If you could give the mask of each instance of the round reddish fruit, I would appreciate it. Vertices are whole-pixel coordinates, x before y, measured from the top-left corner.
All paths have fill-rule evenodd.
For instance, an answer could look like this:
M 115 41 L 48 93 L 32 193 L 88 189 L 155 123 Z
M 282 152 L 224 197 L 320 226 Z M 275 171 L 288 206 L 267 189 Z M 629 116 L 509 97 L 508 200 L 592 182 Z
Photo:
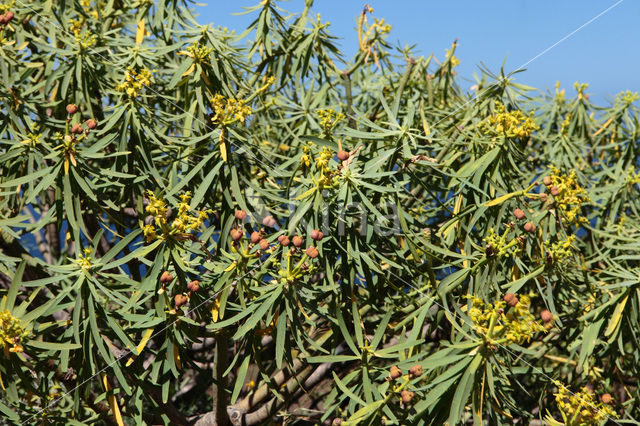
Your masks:
M 262 236 L 260 232 L 254 231 L 251 235 L 251 242 L 255 244 L 259 243 L 262 238 Z
M 341 161 L 346 161 L 349 157 L 349 153 L 346 151 L 342 150 L 337 153 L 337 158 Z
M 541 319 L 546 323 L 548 323 L 552 321 L 553 319 L 553 314 L 548 310 L 543 310 L 540 315 Z
M 414 392 L 409 391 L 407 390 L 403 390 L 401 393 L 401 398 L 403 403 L 407 404 L 410 403 L 414 396 Z
M 390 376 L 389 374 L 390 380 L 395 380 L 400 377 L 402 376 L 402 371 L 396 366 L 392 366 L 390 369 Z
M 83 131 L 82 126 L 79 124 L 74 124 L 72 127 L 71 132 L 75 134 L 81 134 Z
M 265 226 L 270 228 L 275 226 L 276 222 L 276 220 L 272 217 L 274 216 L 267 216 L 262 220 L 262 224 Z
M 514 216 L 519 220 L 520 220 L 524 219 L 526 215 L 524 211 L 525 210 L 519 209 L 521 208 L 516 208 L 513 212 Z
M 546 193 L 543 193 L 539 194 L 539 196 L 540 200 L 544 202 L 545 201 L 547 200 L 548 196 Z
M 296 236 L 293 237 L 292 240 L 293 245 L 298 248 L 302 246 L 303 242 L 303 240 L 301 237 L 296 235 Z
M 509 306 L 514 307 L 516 306 L 519 300 L 518 299 L 515 294 L 511 293 L 508 293 L 504 295 L 503 299 Z
M 89 129 L 92 130 L 96 128 L 98 123 L 97 122 L 97 121 L 93 119 L 90 119 L 86 121 L 86 124 Z
M 552 184 L 552 180 L 550 176 L 546 176 L 543 178 L 543 182 L 545 186 L 550 186 Z
M 423 370 L 421 365 L 419 364 L 410 368 L 409 372 L 410 376 L 415 377 L 420 377 L 422 374 Z
M 187 298 L 186 296 L 181 294 L 177 294 L 174 298 L 175 303 L 175 307 L 178 308 L 185 304 L 187 302 Z
M 282 244 L 282 246 L 286 247 L 290 245 L 290 240 L 289 238 L 285 236 L 280 243 Z
M 314 229 L 314 230 L 311 231 L 310 235 L 313 240 L 320 241 L 322 240 L 324 236 L 322 232 Z
M 167 284 L 170 283 L 173 279 L 173 278 L 172 274 L 168 271 L 164 271 L 161 275 L 160 280 L 163 284 Z
M 234 228 L 232 230 L 231 228 L 230 234 L 233 241 L 237 241 L 241 239 L 243 235 L 243 233 L 241 230 Z
M 613 398 L 609 393 L 606 393 L 601 396 L 601 401 L 605 404 L 609 404 L 612 402 Z
M 550 188 L 550 192 L 554 197 L 559 195 L 560 193 L 560 191 L 558 187 L 557 186 L 553 186 Z
M 66 106 L 66 110 L 70 116 L 74 114 L 77 113 L 78 109 L 77 105 L 73 104 L 69 104 Z
M 195 293 L 199 291 L 200 286 L 200 282 L 197 280 L 193 280 L 188 283 L 187 286 L 190 291 Z
M 313 259 L 313 258 L 317 258 L 319 254 L 319 252 L 316 247 L 311 246 L 307 248 L 306 251 L 307 256 L 308 256 Z
M 261 241 L 260 239 L 259 245 L 261 250 L 266 251 L 269 247 L 269 243 L 266 239 L 262 239 Z
M 524 230 L 529 233 L 534 233 L 536 229 L 536 227 L 533 223 L 529 222 L 527 222 L 524 226 Z
M 235 218 L 242 221 L 243 220 L 247 217 L 247 213 L 243 210 L 236 210 L 234 214 Z

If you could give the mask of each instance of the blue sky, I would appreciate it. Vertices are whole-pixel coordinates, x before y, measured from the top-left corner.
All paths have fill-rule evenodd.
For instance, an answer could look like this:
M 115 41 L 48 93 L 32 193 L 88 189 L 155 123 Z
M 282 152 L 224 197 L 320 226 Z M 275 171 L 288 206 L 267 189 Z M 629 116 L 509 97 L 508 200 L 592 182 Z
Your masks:
M 557 80 L 572 94 L 575 81 L 590 83 L 588 93 L 600 104 L 623 90 L 640 91 L 640 0 L 623 0 L 610 10 L 538 58 L 532 59 L 620 0 L 584 0 L 580 1 L 558 0 L 493 0 L 489 1 L 469 0 L 449 1 L 409 0 L 368 0 L 376 17 L 384 19 L 394 27 L 388 40 L 395 44 L 416 44 L 419 52 L 426 56 L 433 52 L 438 60 L 444 57 L 445 51 L 457 37 L 459 43 L 456 56 L 462 61 L 458 69 L 461 77 L 468 79 L 461 84 L 466 88 L 473 84 L 473 75 L 480 61 L 497 73 L 506 57 L 507 71 L 514 70 L 531 60 L 526 72 L 517 75 L 517 81 L 539 88 L 552 88 Z M 353 0 L 315 0 L 313 11 L 331 23 L 330 31 L 343 39 L 339 42 L 344 52 L 352 55 L 358 47 L 354 21 L 366 2 Z M 196 7 L 199 23 L 225 26 L 240 33 L 256 15 L 232 16 L 243 11 L 242 7 L 256 5 L 259 0 L 208 0 L 207 4 Z M 299 12 L 303 9 L 304 0 L 278 1 L 279 6 L 287 10 Z

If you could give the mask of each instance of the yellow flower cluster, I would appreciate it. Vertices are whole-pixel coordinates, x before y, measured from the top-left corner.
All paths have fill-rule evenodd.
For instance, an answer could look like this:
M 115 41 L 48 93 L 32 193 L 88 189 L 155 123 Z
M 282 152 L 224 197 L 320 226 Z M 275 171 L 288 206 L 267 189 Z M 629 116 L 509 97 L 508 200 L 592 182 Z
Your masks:
M 472 305 L 469 311 L 469 315 L 474 323 L 474 328 L 477 333 L 487 338 L 491 343 L 498 344 L 508 344 L 512 343 L 521 344 L 530 340 L 536 333 L 545 331 L 545 328 L 541 322 L 537 321 L 529 309 L 530 303 L 530 297 L 525 295 L 520 296 L 517 305 L 505 312 L 507 305 L 505 301 L 498 301 L 493 304 L 485 303 L 482 299 L 468 294 L 467 298 L 471 299 Z
M 383 36 L 389 34 L 392 28 L 391 24 L 385 23 L 385 19 L 374 18 L 374 22 L 368 29 L 364 37 L 369 40 L 379 36 Z
M 310 141 L 309 144 L 302 147 L 303 154 L 300 159 L 300 163 L 302 167 L 310 167 L 311 162 L 311 158 L 310 153 L 312 143 Z
M 83 32 L 74 30 L 74 34 L 76 42 L 81 50 L 87 50 L 93 48 L 97 43 L 97 37 L 93 34 L 88 31 Z
M 211 119 L 213 123 L 225 125 L 231 124 L 236 121 L 244 122 L 247 117 L 252 114 L 252 109 L 244 100 L 229 98 L 217 93 L 211 100 L 211 103 L 214 111 L 214 115 Z
M 626 180 L 625 180 L 627 185 L 629 185 L 640 184 L 640 172 L 635 172 L 634 168 L 630 167 L 627 173 Z
M 570 123 L 571 119 L 571 113 L 568 113 L 562 123 L 561 122 L 560 133 L 563 135 L 567 135 L 568 133 Z
M 519 246 L 514 244 L 509 244 L 507 236 L 508 232 L 508 229 L 501 235 L 496 234 L 493 228 L 490 228 L 487 236 L 483 239 L 487 244 L 487 252 L 488 256 L 496 256 L 500 257 L 509 255 L 513 255 L 517 254 L 519 250 Z
M 629 105 L 640 98 L 638 92 L 632 92 L 628 90 L 620 93 L 617 95 L 616 102 L 624 104 L 628 106 Z
M 505 107 L 501 103 L 497 103 L 495 108 L 496 112 L 484 120 L 479 127 L 482 133 L 493 137 L 504 136 L 511 138 L 528 139 L 534 131 L 539 129 L 531 117 L 527 117 L 519 110 L 507 112 Z
M 146 212 L 153 216 L 155 224 L 148 224 L 142 227 L 146 243 L 156 239 L 160 233 L 160 238 L 165 239 L 170 236 L 175 236 L 181 239 L 199 229 L 212 211 L 210 210 L 198 210 L 193 215 L 189 203 L 193 194 L 189 191 L 179 197 L 181 200 L 177 207 L 178 212 L 170 225 L 167 218 L 168 207 L 165 201 L 156 197 L 152 191 L 147 191 L 149 199 L 149 203 L 146 208 Z
M 11 0 L 1 3 L 0 4 L 0 14 L 1 14 L 7 11 L 14 9 L 15 0 Z
M 154 81 L 152 71 L 145 68 L 138 69 L 132 68 L 128 68 L 125 73 L 124 81 L 115 88 L 119 91 L 124 92 L 130 97 L 134 98 L 139 96 L 145 87 L 150 86 Z
M 585 222 L 586 218 L 580 216 L 582 205 L 590 201 L 590 199 L 586 191 L 578 184 L 576 175 L 573 171 L 569 174 L 562 174 L 560 170 L 556 167 L 552 165 L 551 170 L 551 188 L 556 187 L 558 191 L 558 195 L 554 195 L 554 203 L 562 213 L 565 221 L 574 224 L 580 222 Z
M 75 261 L 78 266 L 83 270 L 87 271 L 91 269 L 92 265 L 92 249 L 90 248 L 85 248 L 82 255 L 81 253 Z
M 594 399 L 594 393 L 584 386 L 579 392 L 573 393 L 563 384 L 555 380 L 554 383 L 558 388 L 558 392 L 554 394 L 557 405 L 566 426 L 593 426 L 598 425 L 607 419 L 617 417 L 615 411 L 608 405 Z
M 565 240 L 558 241 L 554 243 L 550 243 L 549 241 L 544 241 L 547 248 L 547 255 L 556 262 L 562 262 L 566 260 L 573 255 L 574 248 L 572 244 L 576 239 L 575 235 L 572 234 Z
M 451 49 L 445 49 L 446 53 L 446 60 L 450 60 L 449 61 L 451 65 L 451 68 L 455 68 L 456 66 L 460 64 L 460 60 L 453 54 L 453 48 Z
M 187 51 L 196 62 L 208 62 L 210 58 L 210 55 L 213 49 L 209 47 L 204 46 L 198 43 L 196 43 L 188 47 L 187 46 Z
M 21 320 L 11 315 L 10 311 L 6 310 L 0 312 L 0 347 L 7 351 L 16 353 L 24 351 L 21 345 L 21 341 L 29 336 L 30 332 L 24 327 Z
M 330 135 L 333 129 L 337 124 L 345 116 L 341 113 L 339 113 L 332 109 L 318 109 L 317 113 L 320 119 L 320 125 L 322 128 L 325 135 Z

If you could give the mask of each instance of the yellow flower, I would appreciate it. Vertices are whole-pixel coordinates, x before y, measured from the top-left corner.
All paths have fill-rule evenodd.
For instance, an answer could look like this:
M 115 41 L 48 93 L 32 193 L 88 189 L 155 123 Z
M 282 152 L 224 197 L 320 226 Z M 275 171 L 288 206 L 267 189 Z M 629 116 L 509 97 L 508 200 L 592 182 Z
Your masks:
M 152 71 L 145 68 L 137 69 L 130 67 L 125 72 L 124 81 L 117 86 L 116 90 L 126 93 L 130 97 L 134 98 L 139 96 L 141 94 L 145 87 L 149 87 L 154 81 Z
M 20 319 L 13 316 L 10 311 L 6 310 L 0 312 L 0 348 L 4 348 L 9 347 L 8 351 L 16 353 L 23 351 L 22 345 L 19 343 L 30 335 L 30 331 L 25 328 Z
M 492 137 L 505 136 L 509 138 L 528 139 L 534 131 L 539 129 L 531 117 L 527 117 L 519 110 L 507 112 L 504 106 L 499 101 L 496 105 L 496 112 L 484 120 L 479 126 L 480 131 L 484 134 Z

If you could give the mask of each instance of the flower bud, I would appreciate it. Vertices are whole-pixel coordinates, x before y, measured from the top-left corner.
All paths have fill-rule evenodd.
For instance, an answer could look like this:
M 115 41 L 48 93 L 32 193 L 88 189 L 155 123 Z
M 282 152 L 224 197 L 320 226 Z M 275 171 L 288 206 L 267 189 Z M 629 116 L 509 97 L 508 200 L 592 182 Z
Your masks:
M 421 365 L 419 364 L 416 365 L 410 368 L 409 373 L 411 377 L 420 377 L 422 374 L 423 370 Z
M 310 235 L 312 239 L 316 241 L 320 241 L 322 240 L 324 236 L 322 232 L 314 229 L 314 230 L 311 231 Z
M 337 153 L 337 158 L 341 161 L 346 161 L 349 157 L 349 153 L 346 151 L 342 150 Z
M 317 258 L 319 254 L 319 252 L 316 247 L 311 246 L 307 248 L 306 251 L 307 256 L 308 256 L 313 259 L 313 258 Z
M 514 216 L 519 220 L 521 220 L 525 218 L 526 216 L 525 211 L 519 208 L 516 208 L 513 212 Z
M 414 392 L 412 392 L 407 390 L 403 390 L 401 393 L 401 398 L 403 403 L 408 404 L 410 403 L 414 396 Z
M 243 210 L 236 210 L 234 214 L 235 218 L 241 221 L 245 219 L 247 217 L 247 213 Z
M 548 323 L 552 321 L 553 319 L 553 314 L 548 310 L 543 310 L 540 314 L 540 316 L 543 321 L 543 322 Z
M 536 229 L 536 226 L 531 222 L 526 222 L 524 226 L 524 230 L 529 233 L 534 233 Z
M 172 274 L 168 271 L 164 271 L 161 275 L 160 280 L 161 283 L 166 284 L 170 283 L 173 279 L 173 278 Z
M 262 224 L 267 227 L 271 228 L 275 226 L 276 222 L 276 220 L 272 217 L 274 216 L 267 216 L 262 220 Z
M 191 292 L 196 293 L 199 291 L 200 286 L 200 282 L 197 280 L 192 280 L 194 281 L 190 281 L 187 285 L 188 288 Z
M 400 377 L 402 376 L 402 371 L 395 365 L 390 368 L 390 374 L 389 376 L 390 380 L 395 380 Z
M 262 236 L 260 232 L 254 231 L 251 235 L 251 241 L 254 245 L 255 244 L 259 243 L 262 238 Z
M 303 240 L 301 237 L 296 235 L 296 236 L 293 237 L 292 240 L 293 245 L 298 248 L 302 246 L 303 242 Z
M 260 249 L 264 251 L 266 251 L 269 247 L 270 246 L 268 241 L 265 239 L 261 239 L 259 243 Z
M 88 119 L 86 122 L 87 127 L 91 130 L 95 129 L 96 128 L 98 124 L 96 120 L 92 119 Z
M 70 116 L 78 112 L 78 108 L 77 105 L 73 104 L 69 104 L 66 106 L 66 110 Z

